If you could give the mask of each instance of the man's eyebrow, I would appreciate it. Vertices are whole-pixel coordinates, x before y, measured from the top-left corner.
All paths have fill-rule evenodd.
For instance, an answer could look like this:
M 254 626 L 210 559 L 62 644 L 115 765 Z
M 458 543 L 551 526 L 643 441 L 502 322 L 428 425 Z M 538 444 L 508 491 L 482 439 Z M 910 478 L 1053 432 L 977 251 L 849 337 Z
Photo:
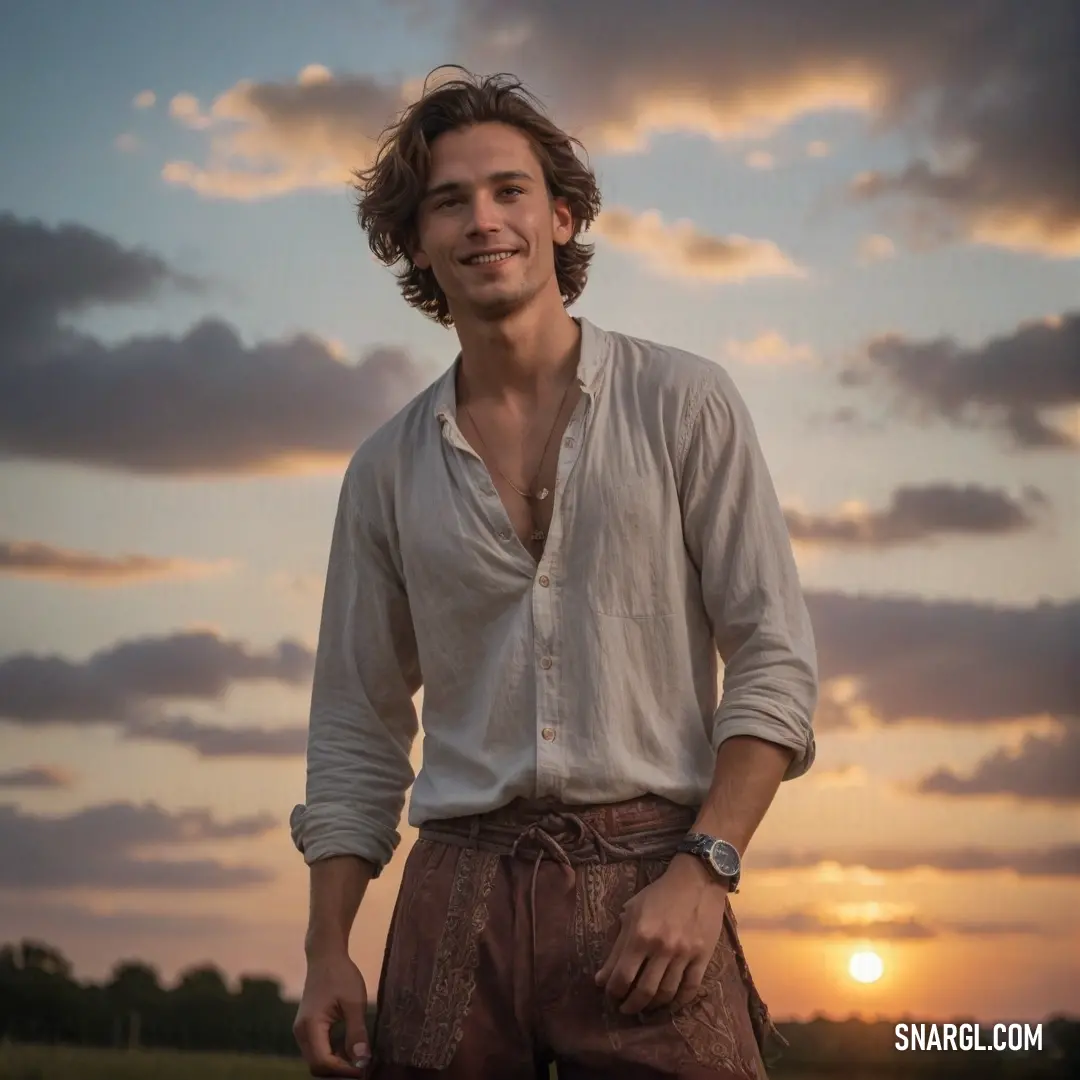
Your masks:
M 487 181 L 492 184 L 504 183 L 513 180 L 520 180 L 533 181 L 533 177 L 527 172 L 520 170 L 506 170 L 488 174 Z M 457 192 L 465 189 L 468 185 L 458 181 L 447 181 L 429 188 L 426 192 L 424 198 L 431 199 L 445 194 Z

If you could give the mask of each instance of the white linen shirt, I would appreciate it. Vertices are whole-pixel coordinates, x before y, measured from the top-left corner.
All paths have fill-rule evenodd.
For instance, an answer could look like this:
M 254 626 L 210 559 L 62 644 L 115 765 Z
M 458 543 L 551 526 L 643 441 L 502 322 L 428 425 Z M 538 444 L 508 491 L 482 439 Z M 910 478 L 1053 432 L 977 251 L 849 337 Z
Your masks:
M 748 410 L 728 373 L 715 362 L 670 347 L 601 329 L 580 316 L 581 344 L 577 377 L 583 392 L 560 443 L 551 527 L 539 565 L 518 540 L 484 463 L 464 439 L 456 420 L 455 376 L 460 354 L 446 372 L 359 446 L 345 471 L 332 533 L 311 696 L 306 798 L 290 815 L 292 839 L 307 863 L 342 853 L 362 856 L 381 873 L 401 840 L 397 831 L 410 785 L 409 824 L 491 810 L 515 798 L 552 796 L 571 804 L 614 802 L 652 793 L 699 807 L 712 783 L 717 748 L 728 737 L 751 734 L 795 750 L 785 781 L 804 774 L 815 758 L 812 718 L 819 693 L 815 643 L 783 515 Z M 422 768 L 414 775 L 409 755 L 420 724 L 412 697 L 423 686 Z

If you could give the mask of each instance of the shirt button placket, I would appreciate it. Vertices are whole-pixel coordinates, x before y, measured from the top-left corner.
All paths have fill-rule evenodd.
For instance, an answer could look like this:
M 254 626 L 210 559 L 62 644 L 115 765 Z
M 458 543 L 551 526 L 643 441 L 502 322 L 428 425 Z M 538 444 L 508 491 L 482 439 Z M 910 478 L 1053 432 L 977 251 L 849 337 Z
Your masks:
M 554 651 L 558 646 L 558 630 L 556 622 L 555 597 L 551 575 L 547 568 L 556 555 L 549 537 L 549 547 L 541 561 L 542 570 L 536 577 L 532 592 L 535 639 L 540 654 L 537 661 L 536 728 L 540 737 L 537 761 L 537 791 L 539 796 L 559 794 L 552 786 L 554 777 L 562 772 L 551 756 L 555 751 L 554 741 L 558 718 L 558 676 L 553 670 L 555 663 Z

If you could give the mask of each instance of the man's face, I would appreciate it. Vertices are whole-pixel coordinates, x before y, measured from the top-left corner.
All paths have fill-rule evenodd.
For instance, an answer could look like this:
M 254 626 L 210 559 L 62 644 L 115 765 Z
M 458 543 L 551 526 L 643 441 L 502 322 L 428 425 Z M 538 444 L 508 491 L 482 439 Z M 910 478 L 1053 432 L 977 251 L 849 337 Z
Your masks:
M 485 321 L 501 319 L 524 306 L 545 289 L 553 289 L 559 303 L 554 266 L 554 244 L 567 242 L 572 237 L 572 217 L 564 199 L 550 199 L 540 165 L 526 136 L 515 128 L 499 123 L 486 123 L 440 135 L 434 142 L 427 191 L 418 215 L 418 246 L 412 258 L 421 269 L 431 269 L 447 300 L 456 324 L 469 316 Z

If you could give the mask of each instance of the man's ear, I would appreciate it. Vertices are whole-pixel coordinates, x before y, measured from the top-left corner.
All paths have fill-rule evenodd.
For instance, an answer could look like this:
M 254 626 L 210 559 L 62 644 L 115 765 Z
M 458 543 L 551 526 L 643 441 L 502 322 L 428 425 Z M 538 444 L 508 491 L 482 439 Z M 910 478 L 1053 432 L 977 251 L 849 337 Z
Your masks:
M 552 199 L 553 225 L 553 240 L 558 245 L 564 245 L 572 239 L 574 231 L 574 223 L 572 211 L 566 198 L 561 196 Z
M 405 244 L 407 254 L 415 266 L 422 270 L 431 270 L 431 261 L 422 247 L 419 235 L 419 231 L 414 221 Z
M 415 266 L 422 270 L 431 270 L 431 262 L 426 253 L 417 243 L 410 251 L 410 257 Z

